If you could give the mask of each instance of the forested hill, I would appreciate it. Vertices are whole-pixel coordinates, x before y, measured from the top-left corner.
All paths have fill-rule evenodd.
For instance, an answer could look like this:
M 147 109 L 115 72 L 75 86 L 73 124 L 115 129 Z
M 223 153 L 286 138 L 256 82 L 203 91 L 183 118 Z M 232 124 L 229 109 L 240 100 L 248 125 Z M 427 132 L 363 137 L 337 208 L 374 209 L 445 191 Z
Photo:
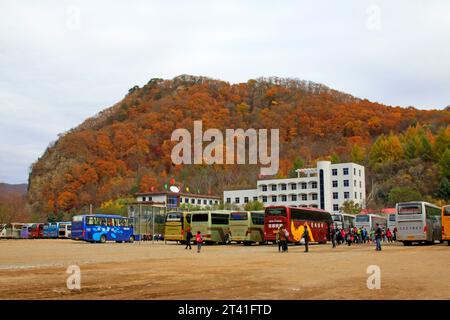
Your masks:
M 177 128 L 192 128 L 194 120 L 203 120 L 203 130 L 210 128 L 280 128 L 281 158 L 279 176 L 288 176 L 294 166 L 312 164 L 319 158 L 329 158 L 334 161 L 356 161 L 374 168 L 390 161 L 396 162 L 421 160 L 425 170 L 430 169 L 437 180 L 444 177 L 439 166 L 443 152 L 435 150 L 434 144 L 439 134 L 446 136 L 450 131 L 444 127 L 450 122 L 450 112 L 444 110 L 424 111 L 413 108 L 390 107 L 333 90 L 323 85 L 305 81 L 275 78 L 250 80 L 245 83 L 233 84 L 208 78 L 183 75 L 170 80 L 152 79 L 144 86 L 131 88 L 123 100 L 64 134 L 49 146 L 41 158 L 33 164 L 29 179 L 29 202 L 33 211 L 42 214 L 59 211 L 74 212 L 92 203 L 97 206 L 120 197 L 126 197 L 137 191 L 159 190 L 172 178 L 184 188 L 189 187 L 192 192 L 220 194 L 224 188 L 253 187 L 259 171 L 259 166 L 173 166 L 170 155 L 173 144 L 170 140 L 172 131 Z M 404 134 L 408 128 L 419 123 L 411 134 L 420 137 L 424 136 L 430 148 L 430 158 L 422 159 L 422 151 L 406 156 L 407 141 Z M 379 135 L 386 140 L 377 159 L 371 151 L 371 146 Z M 389 154 L 397 142 L 392 140 L 398 139 L 400 144 L 397 157 Z M 379 185 L 387 193 L 394 185 L 384 186 Z M 368 176 L 377 179 L 386 179 L 375 174 Z M 391 173 L 395 176 L 401 167 Z M 420 150 L 424 148 L 419 140 Z

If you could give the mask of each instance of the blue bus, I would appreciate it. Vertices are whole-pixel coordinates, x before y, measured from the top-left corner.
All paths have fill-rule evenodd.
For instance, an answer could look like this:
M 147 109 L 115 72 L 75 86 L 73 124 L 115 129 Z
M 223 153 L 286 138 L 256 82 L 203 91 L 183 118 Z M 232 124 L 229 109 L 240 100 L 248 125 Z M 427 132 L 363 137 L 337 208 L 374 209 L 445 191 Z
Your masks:
M 134 242 L 135 238 L 133 227 L 129 218 L 116 215 L 107 215 L 100 214 L 96 215 L 78 215 L 73 217 L 72 222 L 71 236 L 73 240 L 82 240 L 90 242 L 96 242 L 105 243 L 106 241 L 127 242 Z
M 59 234 L 59 222 L 48 222 L 50 223 L 45 223 L 43 229 L 43 237 L 46 238 L 58 238 Z

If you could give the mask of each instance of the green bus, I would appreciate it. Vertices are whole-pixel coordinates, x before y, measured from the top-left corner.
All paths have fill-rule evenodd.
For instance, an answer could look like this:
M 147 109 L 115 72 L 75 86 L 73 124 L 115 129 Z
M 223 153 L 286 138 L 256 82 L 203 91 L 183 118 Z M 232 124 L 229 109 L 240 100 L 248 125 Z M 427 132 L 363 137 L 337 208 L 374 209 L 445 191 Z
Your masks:
M 181 212 L 171 211 L 166 214 L 165 224 L 164 229 L 164 239 L 167 241 L 175 241 L 185 243 L 187 231 L 190 229 L 191 217 L 191 212 Z
M 239 243 L 242 242 L 245 246 L 255 243 L 264 244 L 264 211 L 255 211 L 251 212 L 247 211 L 241 211 L 239 212 L 232 212 L 230 215 L 229 227 L 230 227 L 231 240 Z
M 211 211 L 196 211 L 192 212 L 190 228 L 195 240 L 195 236 L 198 231 L 200 231 L 206 243 L 217 243 L 228 244 L 230 241 L 229 219 L 231 211 L 227 210 L 215 210 Z

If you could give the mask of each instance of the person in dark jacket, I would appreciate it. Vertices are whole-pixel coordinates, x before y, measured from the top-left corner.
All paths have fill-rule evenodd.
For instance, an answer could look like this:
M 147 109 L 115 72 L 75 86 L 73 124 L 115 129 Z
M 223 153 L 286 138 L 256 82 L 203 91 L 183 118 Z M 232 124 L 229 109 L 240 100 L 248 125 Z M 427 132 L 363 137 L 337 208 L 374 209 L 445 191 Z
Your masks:
M 185 249 L 188 249 L 188 246 L 190 250 L 192 249 L 191 246 L 191 240 L 193 237 L 193 235 L 190 229 L 187 230 L 186 239 L 186 245 Z
M 333 225 L 331 228 L 331 236 L 332 248 L 336 248 L 337 234 L 338 230 L 335 229 Z
M 304 227 L 304 231 L 302 237 L 304 239 L 305 245 L 305 251 L 303 252 L 308 252 L 309 250 L 309 232 L 308 227 L 305 223 Z
M 381 244 L 383 233 L 382 229 L 381 228 L 377 222 L 376 226 L 375 233 L 376 251 L 381 251 Z

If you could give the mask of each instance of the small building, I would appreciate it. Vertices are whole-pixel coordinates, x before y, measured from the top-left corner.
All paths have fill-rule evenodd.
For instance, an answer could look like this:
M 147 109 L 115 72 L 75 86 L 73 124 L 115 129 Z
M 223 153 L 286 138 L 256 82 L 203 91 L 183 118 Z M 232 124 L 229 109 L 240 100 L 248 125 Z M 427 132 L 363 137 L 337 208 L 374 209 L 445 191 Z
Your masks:
M 168 191 L 166 192 L 153 192 L 139 193 L 135 194 L 137 203 L 151 203 L 164 204 L 168 209 L 180 207 L 183 204 L 190 204 L 194 206 L 204 207 L 208 206 L 219 205 L 221 200 L 221 196 L 206 195 L 187 193 L 177 193 Z
M 341 163 L 333 164 L 329 161 L 318 161 L 316 168 L 304 168 L 296 170 L 297 174 L 296 178 L 272 179 L 267 179 L 257 180 L 257 184 L 256 189 L 232 190 L 225 190 L 223 196 L 224 204 L 235 204 L 239 206 L 243 206 L 250 201 L 256 200 L 263 203 L 264 206 L 277 205 L 288 205 L 292 206 L 321 208 L 331 213 L 338 213 L 340 208 L 345 201 L 351 200 L 365 208 L 366 195 L 365 178 L 365 167 L 355 163 Z

